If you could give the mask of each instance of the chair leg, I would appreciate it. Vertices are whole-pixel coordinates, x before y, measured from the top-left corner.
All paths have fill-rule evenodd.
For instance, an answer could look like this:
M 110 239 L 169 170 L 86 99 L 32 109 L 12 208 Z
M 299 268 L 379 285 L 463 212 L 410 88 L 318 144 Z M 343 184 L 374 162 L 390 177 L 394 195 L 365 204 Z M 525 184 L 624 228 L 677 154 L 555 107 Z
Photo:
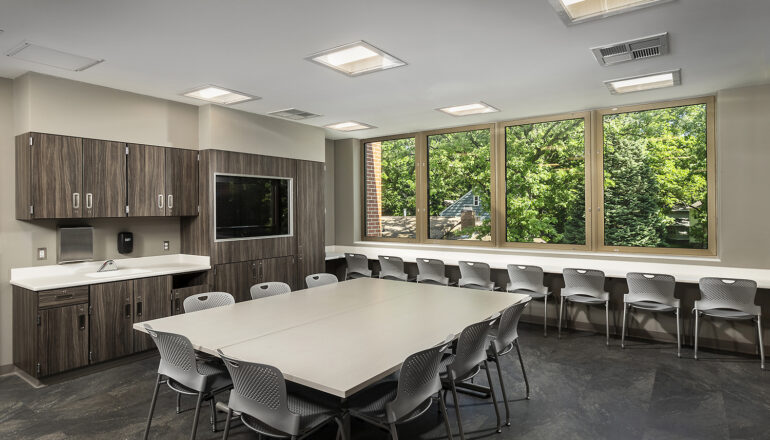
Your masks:
M 757 316 L 757 323 L 758 339 L 760 355 L 761 367 L 763 371 L 765 368 L 765 364 L 764 349 L 762 331 L 761 320 L 761 316 Z
M 510 426 L 510 413 L 508 400 L 507 396 L 506 389 L 503 378 L 502 370 L 500 360 L 495 349 L 494 354 L 493 360 L 496 365 L 500 384 L 501 388 L 501 392 L 503 400 L 506 413 L 506 426 Z
M 625 347 L 624 343 L 627 323 L 627 314 L 629 306 L 627 306 L 629 305 L 624 303 L 623 308 L 622 328 L 621 337 L 621 349 L 624 349 Z
M 530 386 L 528 380 L 528 379 L 524 365 L 522 356 L 520 350 L 520 346 L 517 338 L 515 342 L 517 353 L 525 382 L 526 392 L 526 399 L 530 400 Z
M 544 337 L 547 337 L 547 311 L 548 295 L 544 296 Z
M 180 414 L 181 412 L 181 393 L 178 393 L 177 391 L 176 402 L 176 414 Z
M 391 439 L 394 440 L 398 440 L 398 438 L 397 429 L 395 423 L 390 423 L 389 426 L 389 430 Z
M 445 392 L 442 398 L 442 392 L 438 392 L 438 397 L 440 409 L 444 423 L 447 436 L 448 440 L 453 440 L 453 437 L 449 421 L 445 400 L 446 395 Z
M 197 427 L 199 419 L 201 406 L 202 406 L 203 394 L 202 392 L 199 392 L 196 404 L 194 416 L 192 429 L 190 439 L 193 440 L 195 439 L 197 431 Z
M 677 357 L 681 359 L 681 331 L 680 312 L 680 308 L 676 308 L 676 314 L 677 336 Z
M 148 438 L 150 428 L 154 410 L 161 381 L 161 374 L 157 374 L 156 382 L 154 390 L 146 426 L 143 437 L 144 440 Z
M 230 426 L 232 415 L 232 409 L 228 408 L 228 410 L 226 416 L 225 424 L 224 429 L 223 440 L 227 440 L 228 439 Z
M 488 362 L 485 359 L 484 364 L 484 368 L 486 373 L 487 379 L 489 385 L 490 393 L 493 403 L 495 411 L 497 422 L 497 433 L 501 433 L 502 429 L 501 418 L 498 406 L 496 395 L 494 391 L 494 388 L 489 370 Z
M 217 415 L 215 406 L 216 404 L 216 400 L 213 394 L 212 395 L 210 401 L 211 416 L 210 419 L 211 424 L 212 432 L 216 432 L 217 419 Z
M 605 302 L 605 313 L 606 333 L 606 345 L 608 346 L 610 345 L 609 336 L 609 300 Z
M 698 347 L 699 325 L 699 313 L 696 309 L 695 313 L 694 328 L 694 359 L 697 360 L 698 358 Z
M 461 420 L 460 410 L 460 406 L 456 388 L 453 375 L 450 373 L 448 377 L 450 382 L 451 390 L 453 398 L 455 405 L 455 410 L 457 422 L 461 440 L 465 440 L 465 438 Z
M 558 322 L 557 339 L 560 339 L 561 335 L 562 322 L 564 305 L 564 297 L 560 297 L 559 317 Z

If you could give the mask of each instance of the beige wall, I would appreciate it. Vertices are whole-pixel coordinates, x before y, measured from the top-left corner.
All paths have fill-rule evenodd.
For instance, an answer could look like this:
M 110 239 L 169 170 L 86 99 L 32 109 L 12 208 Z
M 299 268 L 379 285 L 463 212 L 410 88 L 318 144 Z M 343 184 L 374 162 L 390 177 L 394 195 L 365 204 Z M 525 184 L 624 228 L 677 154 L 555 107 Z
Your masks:
M 351 245 L 361 237 L 360 199 L 361 195 L 360 173 L 361 161 L 359 139 L 346 139 L 334 141 L 334 179 L 335 205 L 334 214 L 335 236 L 335 244 L 344 245 Z
M 328 245 L 334 245 L 336 241 L 335 234 L 335 198 L 334 177 L 335 171 L 334 156 L 334 141 L 327 139 L 325 142 L 325 155 L 324 192 L 325 214 L 325 243 Z

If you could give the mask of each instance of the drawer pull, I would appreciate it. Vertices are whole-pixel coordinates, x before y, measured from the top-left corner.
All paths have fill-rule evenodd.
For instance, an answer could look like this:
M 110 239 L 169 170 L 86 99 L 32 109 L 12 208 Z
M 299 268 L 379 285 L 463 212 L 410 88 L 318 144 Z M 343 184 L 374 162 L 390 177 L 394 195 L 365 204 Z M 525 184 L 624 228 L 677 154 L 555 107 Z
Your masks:
M 74 298 L 74 294 L 65 294 L 61 295 L 57 295 L 56 297 L 56 300 L 63 300 L 70 299 Z

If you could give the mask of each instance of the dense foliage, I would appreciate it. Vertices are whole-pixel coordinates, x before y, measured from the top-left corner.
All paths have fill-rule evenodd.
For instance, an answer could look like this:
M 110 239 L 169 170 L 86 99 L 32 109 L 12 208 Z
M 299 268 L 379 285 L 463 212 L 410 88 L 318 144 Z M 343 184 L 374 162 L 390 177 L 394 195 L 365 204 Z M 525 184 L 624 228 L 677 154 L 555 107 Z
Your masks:
M 381 196 L 382 206 L 382 216 L 414 216 L 416 212 L 415 159 L 415 138 L 405 138 L 401 139 L 391 140 L 381 142 L 381 177 L 382 192 Z

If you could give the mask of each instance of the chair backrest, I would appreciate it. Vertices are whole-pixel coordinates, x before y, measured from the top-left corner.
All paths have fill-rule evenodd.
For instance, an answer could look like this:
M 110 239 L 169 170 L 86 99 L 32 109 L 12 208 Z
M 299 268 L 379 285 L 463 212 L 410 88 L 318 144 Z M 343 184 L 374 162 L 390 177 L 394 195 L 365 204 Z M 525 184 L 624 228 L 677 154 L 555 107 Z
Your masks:
M 542 293 L 546 293 L 547 289 L 543 284 L 544 276 L 543 269 L 538 266 L 534 266 L 510 264 L 506 266 L 509 278 L 507 290 L 511 292 L 521 290 Z
M 439 376 L 439 370 L 443 352 L 447 347 L 448 343 L 444 343 L 410 355 L 402 364 L 398 381 L 397 394 L 393 401 L 386 403 L 385 408 L 386 415 L 389 422 L 396 422 L 409 415 L 423 403 L 437 394 L 442 388 Z
M 626 277 L 628 288 L 628 294 L 635 301 L 654 301 L 662 304 L 675 305 L 675 299 L 674 294 L 676 285 L 675 276 L 664 274 L 654 274 L 633 272 L 627 274 Z
M 183 307 L 186 314 L 192 312 L 234 304 L 235 300 L 233 296 L 226 292 L 208 292 L 190 296 L 186 298 L 183 303 Z
M 521 316 L 524 310 L 531 300 L 530 298 L 509 307 L 503 311 L 498 322 L 497 335 L 493 341 L 494 349 L 499 353 L 503 352 L 506 348 L 516 341 L 518 337 L 518 324 Z
M 205 383 L 206 377 L 200 374 L 197 369 L 196 357 L 194 349 L 188 338 L 182 335 L 154 330 L 148 323 L 143 325 L 159 350 L 160 358 L 160 363 L 158 369 L 158 373 L 164 375 L 185 386 L 197 390 L 202 390 Z
M 461 275 L 459 282 L 460 287 L 479 287 L 486 290 L 491 290 L 495 287 L 491 283 L 491 271 L 490 267 L 487 263 L 466 261 L 459 261 L 458 263 Z
M 382 279 L 386 279 L 406 281 L 408 277 L 404 270 L 404 263 L 402 258 L 395 256 L 384 256 L 380 255 L 378 258 L 380 265 L 380 270 L 379 277 Z
M 291 292 L 291 288 L 288 284 L 281 282 L 266 282 L 251 286 L 250 293 L 252 299 L 258 299 L 283 294 Z
M 445 266 L 443 261 L 437 259 L 417 258 L 416 262 L 417 262 L 418 271 L 417 282 L 419 283 L 443 285 L 449 285 L 449 279 L 445 275 Z
M 447 367 L 452 373 L 454 378 L 458 380 L 462 380 L 476 369 L 483 361 L 487 359 L 488 336 L 490 327 L 499 315 L 497 315 L 483 321 L 467 326 L 462 332 L 459 337 L 455 353 L 455 357 L 451 364 Z
M 250 415 L 269 427 L 293 436 L 298 435 L 300 430 L 300 415 L 294 413 L 289 410 L 285 379 L 280 370 L 272 366 L 247 362 L 228 357 L 220 350 L 218 351 L 231 377 L 233 385 L 229 398 L 228 407 L 234 411 Z M 275 433 L 261 432 L 272 437 Z
M 349 275 L 352 274 L 356 274 L 367 277 L 371 276 L 371 271 L 368 266 L 368 257 L 363 254 L 345 253 L 345 258 L 347 267 L 345 272 Z
M 325 285 L 338 283 L 338 278 L 334 274 L 324 273 L 315 274 L 309 275 L 304 279 L 308 288 L 316 287 Z
M 604 272 L 599 270 L 567 268 L 563 270 L 563 276 L 565 284 L 565 289 L 571 294 L 585 295 L 595 297 L 601 297 L 604 292 L 604 287 L 605 277 Z
M 746 279 L 729 279 L 713 277 L 706 277 L 699 280 L 699 284 L 701 295 L 701 299 L 697 305 L 697 309 L 701 310 L 716 309 L 728 309 L 741 311 L 749 314 L 758 315 L 760 307 L 754 304 L 757 288 L 757 284 L 755 281 Z

